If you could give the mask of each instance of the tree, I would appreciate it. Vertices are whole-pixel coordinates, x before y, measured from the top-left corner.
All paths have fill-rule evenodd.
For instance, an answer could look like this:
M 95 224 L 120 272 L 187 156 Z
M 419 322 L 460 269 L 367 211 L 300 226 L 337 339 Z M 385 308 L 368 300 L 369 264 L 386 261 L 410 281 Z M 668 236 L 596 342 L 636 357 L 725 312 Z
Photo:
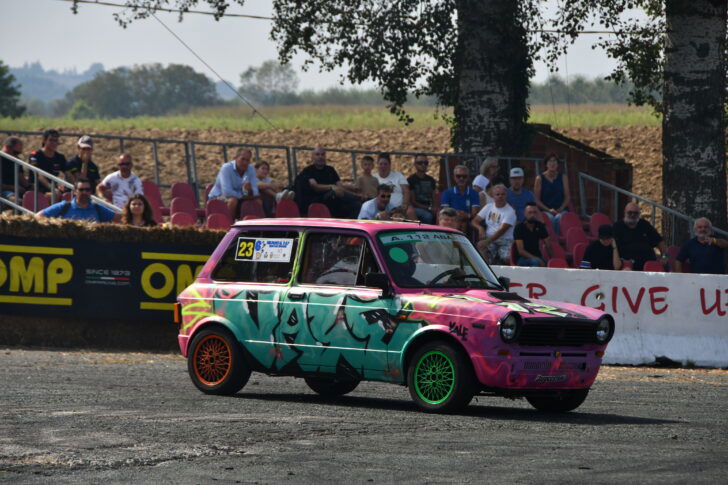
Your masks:
M 24 112 L 26 108 L 19 104 L 20 97 L 20 90 L 16 83 L 15 77 L 10 72 L 9 68 L 0 59 L 0 116 L 15 118 L 21 116 Z
M 296 92 L 299 82 L 295 71 L 288 65 L 282 65 L 274 60 L 267 60 L 259 67 L 250 67 L 240 75 L 240 83 L 239 92 L 244 96 L 249 96 L 261 103 L 267 105 L 293 104 L 296 100 Z
M 192 107 L 215 105 L 219 102 L 214 83 L 202 74 L 196 72 L 189 66 L 171 64 L 165 67 L 160 64 L 149 64 L 130 68 L 124 67 L 98 73 L 94 79 L 76 86 L 66 97 L 69 105 L 82 100 L 94 112 L 104 117 L 158 116 L 172 112 L 183 112 Z

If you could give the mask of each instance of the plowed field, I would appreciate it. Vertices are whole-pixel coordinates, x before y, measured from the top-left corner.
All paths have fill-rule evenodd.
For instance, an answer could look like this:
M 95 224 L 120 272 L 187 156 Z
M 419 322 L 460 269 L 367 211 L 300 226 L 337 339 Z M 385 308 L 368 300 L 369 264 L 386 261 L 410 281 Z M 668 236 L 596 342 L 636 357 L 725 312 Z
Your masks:
M 313 146 L 319 143 L 325 147 L 377 151 L 418 151 L 441 152 L 450 151 L 449 134 L 447 128 L 433 128 L 418 130 L 410 129 L 360 130 L 331 129 L 320 130 L 233 131 L 218 129 L 196 130 L 161 130 L 153 129 L 119 130 L 102 134 L 181 140 L 297 146 Z M 661 200 L 661 150 L 660 127 L 645 126 L 629 127 L 596 127 L 563 129 L 563 133 L 617 157 L 623 158 L 634 166 L 634 192 L 653 200 Z M 164 143 L 158 145 L 160 164 L 160 178 L 163 183 L 185 180 L 184 147 L 179 144 Z M 197 147 L 198 178 L 204 183 L 212 182 L 223 159 L 222 152 L 219 147 Z M 135 170 L 142 178 L 154 178 L 151 144 L 139 142 L 125 144 L 125 149 L 134 156 Z M 103 175 L 114 170 L 119 149 L 118 143 L 97 139 L 94 158 Z M 269 149 L 260 151 L 260 158 L 269 161 L 273 168 L 273 177 L 285 181 L 287 171 L 282 150 Z M 351 178 L 351 157 L 329 153 L 328 159 L 344 179 Z M 75 139 L 66 137 L 60 150 L 69 157 L 75 153 Z M 413 171 L 409 160 L 394 160 L 394 168 L 408 175 Z M 308 154 L 299 151 L 299 169 L 309 162 Z M 31 140 L 26 140 L 27 152 L 36 146 Z M 432 174 L 436 176 L 435 167 L 431 166 Z M 232 158 L 232 149 L 227 155 Z

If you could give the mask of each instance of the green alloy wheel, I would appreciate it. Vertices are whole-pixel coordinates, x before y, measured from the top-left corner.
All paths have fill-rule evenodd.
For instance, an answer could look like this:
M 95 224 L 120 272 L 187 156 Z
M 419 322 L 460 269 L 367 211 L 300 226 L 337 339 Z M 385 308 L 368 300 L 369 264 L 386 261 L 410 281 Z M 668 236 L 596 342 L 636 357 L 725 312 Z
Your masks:
M 461 409 L 471 401 L 474 393 L 474 380 L 471 368 L 462 352 L 447 343 L 441 342 L 430 342 L 416 350 L 408 369 L 408 385 L 411 397 L 421 409 L 431 412 L 452 412 Z

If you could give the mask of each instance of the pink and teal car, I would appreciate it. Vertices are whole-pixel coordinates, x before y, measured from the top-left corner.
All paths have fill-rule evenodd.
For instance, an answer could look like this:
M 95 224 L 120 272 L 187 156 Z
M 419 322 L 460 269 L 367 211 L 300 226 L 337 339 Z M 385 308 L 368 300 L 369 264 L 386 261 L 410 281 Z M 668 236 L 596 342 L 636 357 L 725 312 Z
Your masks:
M 235 394 L 246 384 L 252 371 L 301 377 L 313 391 L 328 397 L 349 393 L 363 380 L 383 381 L 407 386 L 414 402 L 425 411 L 449 412 L 466 406 L 475 394 L 525 398 L 538 410 L 561 412 L 573 410 L 584 401 L 596 377 L 608 342 L 614 333 L 614 319 L 604 312 L 574 304 L 525 299 L 508 290 L 508 280 L 496 276 L 464 234 L 444 227 L 395 222 L 322 219 L 259 219 L 235 223 L 198 275 L 197 280 L 179 295 L 180 324 L 179 343 L 194 385 L 208 394 Z

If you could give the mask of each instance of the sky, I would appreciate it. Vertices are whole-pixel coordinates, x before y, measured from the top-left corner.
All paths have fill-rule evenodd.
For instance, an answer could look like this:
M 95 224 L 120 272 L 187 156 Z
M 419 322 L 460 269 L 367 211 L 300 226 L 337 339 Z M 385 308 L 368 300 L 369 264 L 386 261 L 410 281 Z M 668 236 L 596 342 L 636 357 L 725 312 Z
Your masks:
M 38 61 L 46 69 L 64 70 L 74 68 L 80 72 L 86 70 L 92 63 L 101 62 L 106 69 L 137 64 L 156 63 L 175 63 L 189 65 L 216 81 L 214 74 L 197 59 L 154 19 L 136 21 L 124 30 L 112 17 L 120 8 L 85 4 L 79 5 L 79 13 L 75 15 L 70 11 L 71 4 L 62 0 L 1 0 L 4 21 L 0 34 L 0 59 L 11 68 Z M 238 18 L 224 18 L 217 22 L 210 16 L 198 15 L 186 15 L 182 23 L 177 22 L 177 15 L 172 13 L 158 13 L 159 18 L 179 36 L 225 79 L 237 86 L 240 73 L 277 57 L 276 45 L 269 37 L 270 21 Z M 566 58 L 559 61 L 560 75 L 582 75 L 588 78 L 601 77 L 609 73 L 615 63 L 602 52 L 591 50 L 589 43 L 591 39 L 586 36 L 571 48 Z M 293 66 L 298 72 L 300 89 L 321 90 L 338 84 L 342 71 L 319 73 L 317 68 L 302 73 L 303 57 L 293 59 Z M 271 16 L 271 5 L 267 0 L 248 0 L 244 6 L 232 8 L 229 12 L 266 16 Z M 537 64 L 534 82 L 542 82 L 550 75 L 544 64 Z M 123 0 L 107 0 L 113 3 L 123 3 Z

